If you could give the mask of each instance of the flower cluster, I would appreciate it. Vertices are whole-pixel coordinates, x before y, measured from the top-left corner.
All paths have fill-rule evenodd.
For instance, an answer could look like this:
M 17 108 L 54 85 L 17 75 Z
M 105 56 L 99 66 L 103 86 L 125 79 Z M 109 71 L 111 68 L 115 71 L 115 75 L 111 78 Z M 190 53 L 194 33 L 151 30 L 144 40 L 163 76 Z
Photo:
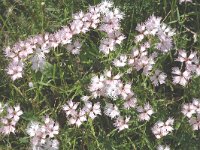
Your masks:
M 142 70 L 143 74 L 147 76 L 151 74 L 150 79 L 155 86 L 157 86 L 160 84 L 165 84 L 166 74 L 159 70 L 159 69 L 155 70 L 155 74 L 152 74 L 151 72 L 158 56 L 160 52 L 161 53 L 163 54 L 170 51 L 171 50 L 173 45 L 172 38 L 175 34 L 175 30 L 168 27 L 165 23 L 161 22 L 161 18 L 160 17 L 156 17 L 153 15 L 149 18 L 143 23 L 137 25 L 136 29 L 139 33 L 139 34 L 135 36 L 135 39 L 136 47 L 132 48 L 132 52 L 129 56 L 129 57 L 125 55 L 120 55 L 119 59 L 115 59 L 113 62 L 114 66 L 119 67 L 123 67 L 127 65 L 127 64 L 131 67 L 132 67 L 138 71 Z M 158 51 L 150 52 L 150 49 L 154 49 Z M 160 41 L 156 43 L 151 41 Z M 154 39 L 156 38 L 157 40 Z
M 182 108 L 182 112 L 184 115 L 185 116 L 189 118 L 189 122 L 193 129 L 194 130 L 199 130 L 200 128 L 200 100 L 198 99 L 193 99 L 192 103 L 185 103 Z
M 78 128 L 83 122 L 87 121 L 88 117 L 92 119 L 92 120 L 98 116 L 96 115 L 101 115 L 100 104 L 99 102 L 92 104 L 93 103 L 89 101 L 88 98 L 85 97 L 84 107 L 82 108 L 78 108 L 79 104 L 79 102 L 74 102 L 71 100 L 68 101 L 63 107 L 64 113 L 65 111 L 66 116 L 68 119 L 68 123 L 71 125 L 76 125 Z
M 168 135 L 171 131 L 172 133 L 173 129 L 174 119 L 170 118 L 167 118 L 169 119 L 165 122 L 160 121 L 156 122 L 154 126 L 152 127 L 152 131 L 156 138 L 158 139 L 163 138 L 161 137 Z
M 54 49 L 60 45 L 66 47 L 68 51 L 74 54 L 79 54 L 80 52 L 81 45 L 79 41 L 75 41 L 71 43 L 73 36 L 81 33 L 85 33 L 92 29 L 97 29 L 103 31 L 107 34 L 106 38 L 102 39 L 99 49 L 105 54 L 109 54 L 110 51 L 114 51 L 116 44 L 120 44 L 125 37 L 120 31 L 120 20 L 123 19 L 123 15 L 118 8 L 113 8 L 113 2 L 105 1 L 95 6 L 90 6 L 88 12 L 84 13 L 82 11 L 77 13 L 73 15 L 73 19 L 70 24 L 65 26 L 59 30 L 53 33 L 46 33 L 29 37 L 29 38 L 23 41 L 16 42 L 12 47 L 9 46 L 5 48 L 4 53 L 7 58 L 11 59 L 11 61 L 7 68 L 7 74 L 11 76 L 12 80 L 15 80 L 19 78 L 22 78 L 24 65 L 25 60 L 29 59 L 32 64 L 32 69 L 36 71 L 41 71 L 45 68 L 46 60 L 46 54 L 50 52 L 50 49 Z
M 45 116 L 44 119 L 44 123 L 41 123 L 33 121 L 28 125 L 27 130 L 28 135 L 31 137 L 31 145 L 32 149 L 43 149 L 54 150 L 59 149 L 59 143 L 55 138 L 55 134 L 56 136 L 59 132 L 59 124 L 48 117 L 50 116 Z
M 62 46 L 73 55 L 77 55 L 81 53 L 81 48 L 84 42 L 77 39 L 73 39 L 74 35 L 87 33 L 91 29 L 96 29 L 102 31 L 104 36 L 100 42 L 99 51 L 107 56 L 110 52 L 115 51 L 117 46 L 121 45 L 123 40 L 126 38 L 121 31 L 121 21 L 125 15 L 117 8 L 113 8 L 113 2 L 105 1 L 98 5 L 89 7 L 88 11 L 84 13 L 81 11 L 73 15 L 73 19 L 68 25 L 64 26 L 59 30 L 53 33 L 46 33 L 32 36 L 25 40 L 17 42 L 11 47 L 9 46 L 4 49 L 5 56 L 11 60 L 6 70 L 8 75 L 10 75 L 13 81 L 23 76 L 23 70 L 25 65 L 25 61 L 28 60 L 32 63 L 32 68 L 35 72 L 44 70 L 48 53 L 53 49 Z M 139 121 L 149 121 L 154 113 L 153 107 L 147 102 L 140 106 L 137 103 L 137 99 L 135 94 L 132 90 L 132 83 L 122 81 L 123 73 L 114 74 L 112 68 L 101 74 L 94 74 L 88 87 L 89 96 L 82 96 L 81 101 L 69 100 L 62 107 L 68 121 L 68 125 L 74 125 L 79 127 L 85 122 L 89 120 L 93 120 L 103 113 L 113 121 L 113 126 L 119 131 L 129 128 L 129 122 L 131 118 L 128 111 L 121 113 L 120 111 L 136 108 L 138 115 Z M 132 47 L 132 54 L 120 54 L 118 58 L 115 58 L 112 62 L 115 67 L 124 67 L 127 65 L 129 70 L 133 68 L 138 71 L 142 71 L 145 76 L 150 79 L 154 86 L 158 86 L 165 83 L 167 76 L 164 72 L 154 67 L 158 58 L 159 54 L 163 55 L 170 51 L 173 47 L 173 37 L 175 34 L 175 30 L 169 27 L 161 21 L 163 19 L 153 15 L 144 22 L 137 25 L 136 29 L 138 33 L 135 37 L 135 47 Z M 27 128 L 27 132 L 31 139 L 31 149 L 45 149 L 54 150 L 59 149 L 59 142 L 55 137 L 59 132 L 59 124 L 52 119 L 46 116 L 42 123 L 32 121 Z M 192 51 L 188 52 L 184 50 L 178 50 L 178 57 L 174 60 L 181 63 L 181 69 L 178 67 L 172 67 L 172 73 L 173 83 L 181 85 L 185 87 L 193 76 L 200 76 L 200 64 L 197 52 Z M 5 106 L 0 103 L 0 115 L 2 115 L 0 126 L 0 133 L 7 135 L 11 133 L 15 133 L 15 127 L 20 118 L 23 113 L 20 109 L 19 105 L 13 107 Z M 200 130 L 200 100 L 194 98 L 192 103 L 187 103 L 183 105 L 182 112 L 185 116 L 189 118 L 189 122 L 194 130 Z M 174 118 L 168 118 L 167 122 L 157 121 L 151 129 L 156 138 L 159 139 L 167 135 L 173 131 Z M 157 150 L 170 150 L 168 146 L 158 145 Z M 192 0 L 181 0 L 178 2 L 192 2 Z M 29 87 L 35 86 L 30 81 Z M 103 102 L 98 100 L 103 98 Z M 6 111 L 7 109 L 7 114 L 3 116 Z
M 120 78 L 121 78 L 122 74 L 113 75 L 112 70 L 106 70 L 104 73 L 99 76 L 95 76 L 91 79 L 91 83 L 89 87 L 89 91 L 90 91 L 93 98 L 96 98 L 100 96 L 111 98 L 114 100 L 115 100 L 120 97 L 125 100 L 127 100 L 127 97 L 130 101 L 130 97 L 128 96 L 132 96 L 133 98 L 134 94 L 132 90 L 131 92 L 131 84 L 129 83 L 123 84 L 123 83 Z
M 84 105 L 79 104 L 82 102 L 74 102 L 70 99 L 63 107 L 63 109 L 68 119 L 68 123 L 73 125 L 73 124 L 79 127 L 82 123 L 88 120 L 88 118 L 91 118 L 92 120 L 98 116 L 96 115 L 101 115 L 101 107 L 104 106 L 99 103 L 101 102 L 93 103 L 89 100 L 91 99 L 93 101 L 99 97 L 104 97 L 110 99 L 114 102 L 120 99 L 124 100 L 123 101 L 123 105 L 124 109 L 128 109 L 137 107 L 136 106 L 137 100 L 132 90 L 131 89 L 131 84 L 129 83 L 123 84 L 123 83 L 120 78 L 121 78 L 121 74 L 114 75 L 112 74 L 112 70 L 106 70 L 104 73 L 99 76 L 93 76 L 91 80 L 91 84 L 89 86 L 89 92 L 92 94 L 89 96 L 83 96 L 81 99 L 84 104 Z M 106 115 L 112 119 L 114 119 L 114 126 L 120 131 L 124 129 L 128 128 L 128 123 L 130 119 L 130 117 L 124 117 L 120 115 L 120 112 L 118 106 L 112 103 L 108 102 L 106 102 L 106 104 L 104 108 L 102 108 L 105 115 Z
M 149 36 L 157 37 L 159 41 L 156 45 L 156 48 L 162 52 L 168 52 L 172 47 L 172 37 L 175 33 L 174 34 L 174 30 L 169 27 L 164 23 L 161 22 L 161 19 L 163 18 L 157 17 L 156 17 L 153 15 L 149 18 L 143 23 L 137 25 L 136 29 L 139 33 L 135 38 L 135 42 L 137 43 L 142 42 L 142 40 Z
M 1 118 L 0 127 L 0 133 L 4 134 L 5 135 L 9 135 L 11 133 L 15 133 L 16 127 L 17 122 L 19 121 L 20 117 L 23 113 L 21 110 L 19 105 L 17 105 L 13 107 L 6 105 L 2 105 L 4 104 L 0 103 L 0 114 Z
M 148 75 L 149 75 L 150 72 L 153 68 L 154 63 L 155 65 L 155 58 L 157 55 L 158 54 L 154 53 L 150 55 L 148 53 L 147 49 L 151 47 L 150 46 L 149 42 L 147 42 L 143 44 L 138 48 L 134 48 L 132 49 L 132 53 L 129 60 L 128 61 L 128 65 L 134 68 L 138 71 L 143 70 L 143 74 Z
M 113 101 L 111 102 L 106 102 L 106 104 L 104 108 L 104 114 L 112 119 L 114 119 L 114 123 L 113 125 L 120 131 L 124 129 L 128 128 L 128 123 L 130 119 L 129 115 L 124 117 L 120 115 L 119 106 L 115 104 L 114 103 L 121 99 L 123 103 L 123 108 L 121 109 L 128 109 L 137 107 L 137 110 L 139 114 L 139 119 L 148 121 L 153 113 L 154 113 L 152 108 L 150 104 L 148 103 L 145 104 L 144 107 L 140 106 L 137 106 L 137 101 L 136 97 L 134 93 L 131 89 L 131 83 L 125 83 L 125 85 L 121 79 L 122 74 L 113 75 L 113 74 L 112 70 L 107 70 L 102 74 L 98 76 L 93 76 L 91 80 L 91 82 L 89 86 L 89 91 L 91 94 L 90 96 L 86 96 L 82 97 L 82 101 L 84 101 L 85 105 L 78 113 L 77 110 L 79 103 L 75 103 L 69 100 L 67 104 L 62 107 L 66 114 L 66 116 L 70 118 L 69 121 L 70 124 L 75 124 L 79 127 L 83 122 L 87 120 L 88 113 L 87 109 L 83 109 L 89 104 L 90 108 L 92 108 L 92 103 L 88 100 L 91 99 L 96 99 L 99 97 L 110 99 Z M 98 101 L 98 105 L 94 104 L 93 108 L 96 105 L 99 110 L 94 109 L 89 109 L 93 111 L 92 116 L 96 116 L 95 117 L 91 117 L 92 119 L 96 117 L 97 114 L 101 115 L 100 110 L 100 104 Z M 76 114 L 81 114 L 81 118 L 79 115 Z M 94 112 L 97 111 L 98 113 Z M 75 118 L 73 117 L 76 116 Z M 79 116 L 78 118 L 76 117 Z
M 183 86 L 186 86 L 191 78 L 192 78 L 192 74 L 193 75 L 199 76 L 200 74 L 200 66 L 199 59 L 197 55 L 197 52 L 190 52 L 189 56 L 185 50 L 179 50 L 178 53 L 178 59 L 177 57 L 176 61 L 181 62 L 182 65 L 186 67 L 182 68 L 185 71 L 180 71 L 182 70 L 177 67 L 173 67 L 172 70 L 172 74 L 174 74 L 173 79 L 173 83 L 175 84 L 179 84 Z

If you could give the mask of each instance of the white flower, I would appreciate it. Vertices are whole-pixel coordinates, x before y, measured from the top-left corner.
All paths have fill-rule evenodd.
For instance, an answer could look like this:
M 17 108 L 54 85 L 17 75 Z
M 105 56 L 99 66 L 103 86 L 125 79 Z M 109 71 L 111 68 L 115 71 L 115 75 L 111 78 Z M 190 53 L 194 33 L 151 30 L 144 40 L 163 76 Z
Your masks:
M 120 131 L 121 131 L 128 128 L 128 123 L 130 119 L 130 117 L 126 117 L 125 119 L 121 116 L 119 116 L 115 121 L 114 126 Z
M 108 116 L 112 118 L 110 119 L 112 119 L 120 115 L 120 113 L 117 106 L 110 103 L 107 103 L 104 109 L 104 113 Z
M 112 1 L 104 0 L 98 5 L 96 6 L 99 7 L 101 13 L 106 14 L 109 10 L 109 8 L 113 7 L 113 2 Z
M 158 86 L 160 84 L 164 84 L 165 82 L 165 78 L 166 80 L 167 75 L 159 70 L 156 70 L 154 75 L 150 77 L 150 79 L 155 86 Z
M 20 118 L 20 116 L 24 113 L 20 110 L 20 106 L 18 105 L 16 106 L 13 107 L 15 108 L 9 107 L 7 109 L 7 113 L 8 113 L 6 117 L 9 119 L 11 119 L 16 122 L 18 122 Z
M 56 135 L 59 133 L 59 124 L 58 123 L 53 121 L 54 120 L 48 117 L 50 116 L 46 116 L 44 120 L 45 125 L 40 128 L 45 128 L 46 134 L 49 135 L 50 139 L 51 138 L 55 137 L 53 136 Z
M 76 115 L 76 110 L 79 104 L 80 103 L 76 103 L 71 100 L 70 99 L 67 103 L 67 105 L 66 103 L 63 107 L 64 112 L 65 110 L 66 116 L 71 116 L 69 115 L 73 116 Z
M 121 90 L 121 95 L 123 99 L 125 99 L 130 95 L 134 95 L 134 94 L 131 89 L 131 83 L 126 83 L 128 84 L 125 84 Z
M 14 106 L 16 107 L 8 107 L 7 110 L 7 115 L 5 117 L 1 118 L 1 125 L 2 125 L 0 129 L 0 131 L 1 133 L 6 135 L 11 133 L 15 133 L 15 127 L 20 118 L 20 116 L 24 113 L 20 110 L 20 106 L 18 105 Z
M 152 108 L 150 104 L 148 103 L 147 103 L 143 106 L 145 107 L 139 106 L 138 106 L 137 110 L 139 113 L 139 118 L 142 122 L 144 120 L 149 121 L 150 120 L 150 116 L 154 113 Z
M 106 39 L 102 39 L 100 43 L 99 50 L 105 54 L 106 55 L 107 55 L 111 52 L 109 51 L 114 51 L 115 49 L 115 43 L 113 39 L 105 38 Z
M 111 83 L 106 85 L 108 87 L 105 88 L 106 96 L 112 98 L 114 100 L 116 100 L 121 93 L 121 89 L 122 85 L 120 81 L 118 80 L 117 80 L 108 81 Z
M 178 53 L 178 59 L 177 57 L 176 61 L 183 62 L 185 62 L 188 66 L 188 64 L 192 64 L 193 62 L 196 63 L 197 61 L 197 55 L 196 57 L 197 53 L 198 52 L 191 52 L 189 56 L 187 56 L 187 52 L 184 50 L 179 50 Z
M 173 83 L 175 84 L 179 84 L 183 86 L 186 86 L 188 82 L 191 77 L 191 72 L 187 70 L 186 70 L 183 72 L 182 73 L 178 67 L 174 67 L 173 69 L 172 67 L 172 73 L 176 75 L 174 76 L 173 77 Z
M 33 82 L 29 82 L 28 85 L 30 88 L 33 88 Z
M 186 2 L 184 3 L 188 2 L 191 2 L 192 4 L 192 0 L 179 0 L 179 4 Z
M 125 36 L 118 30 L 114 32 L 108 34 L 108 38 L 113 40 L 114 42 L 114 44 L 119 44 L 120 45 L 125 38 Z
M 195 98 L 194 98 L 191 105 L 193 104 L 193 106 L 197 114 L 200 114 L 200 100 Z
M 54 140 L 54 136 L 58 134 L 59 127 L 58 123 L 57 123 L 50 118 L 48 117 L 50 116 L 45 116 L 44 118 L 44 122 L 43 124 L 38 122 L 34 122 L 32 121 L 28 126 L 26 130 L 29 135 L 31 138 L 31 148 L 34 150 L 42 149 L 49 150 L 57 150 L 59 145 L 59 143 L 55 138 Z
M 132 95 L 128 95 L 126 99 L 125 100 L 123 105 L 125 109 L 135 108 L 137 103 L 137 99 Z
M 28 126 L 26 130 L 27 134 L 31 137 L 33 137 L 37 134 L 35 133 L 38 132 L 38 131 L 41 127 L 40 123 L 31 121 L 31 122 Z
M 165 53 L 169 51 L 172 47 L 172 39 L 167 37 L 168 36 L 163 35 L 161 36 L 159 36 L 160 41 L 161 42 L 157 43 L 157 48 L 163 52 Z
M 170 147 L 168 145 L 164 146 L 165 145 L 159 145 L 157 148 L 157 150 L 170 150 Z
M 104 90 L 105 83 L 104 85 L 105 78 L 102 74 L 100 77 L 96 76 L 92 77 L 90 86 L 89 87 L 89 91 L 93 94 L 91 95 L 95 98 L 101 95 L 102 93 L 103 88 Z
M 181 111 L 186 117 L 191 118 L 193 114 L 195 114 L 196 109 L 195 105 L 194 105 L 190 103 L 188 104 L 184 104 L 182 108 L 182 111 Z
M 88 102 L 88 101 L 90 98 L 90 96 L 82 96 L 81 99 L 83 102 Z
M 146 27 L 144 23 L 139 24 L 139 22 L 136 27 L 136 30 L 141 33 L 143 33 L 144 32 Z
M 191 117 L 189 121 L 190 125 L 192 126 L 193 130 L 199 130 L 200 128 L 200 114 L 197 114 L 197 117 Z
M 97 117 L 97 115 L 101 115 L 100 104 L 99 102 L 98 102 L 93 105 L 92 104 L 92 103 L 88 101 L 87 103 L 86 101 L 84 108 L 83 109 L 88 115 L 91 119 L 93 119 Z
M 11 119 L 11 120 L 7 118 L 1 118 L 1 122 L 2 126 L 0 128 L 0 133 L 4 134 L 5 135 L 9 135 L 11 133 L 15 133 L 16 127 L 15 129 L 16 122 L 17 121 L 15 121 Z
M 155 135 L 157 139 L 159 139 L 164 136 L 165 136 L 171 132 L 173 131 L 173 127 L 174 119 L 170 118 L 167 118 L 169 119 L 165 122 L 160 121 L 156 122 L 154 126 L 152 127 L 152 131 L 154 135 Z
M 69 44 L 67 46 L 67 50 L 71 52 L 71 53 L 75 55 L 79 54 L 81 50 L 81 46 L 82 46 L 80 42 L 78 41 L 73 42 L 75 43 Z
M 141 42 L 144 38 L 146 36 L 143 34 L 138 34 L 140 35 L 136 35 L 135 38 L 135 43 Z
M 45 67 L 46 62 L 45 53 L 48 53 L 48 49 L 47 51 L 42 49 L 36 49 L 35 53 L 34 54 L 30 59 L 30 60 L 32 63 L 32 69 L 37 72 L 38 71 L 43 71 Z
M 119 59 L 115 59 L 113 62 L 114 66 L 119 67 L 124 67 L 127 63 L 127 56 L 125 55 L 120 55 Z
M 54 139 L 47 138 L 44 143 L 39 143 L 36 145 L 32 145 L 31 149 L 32 147 L 32 150 L 58 150 L 59 148 L 59 144 L 58 140 Z
M 134 66 L 137 71 L 141 70 L 142 69 L 143 69 L 143 73 L 146 75 L 148 75 L 151 70 L 152 70 L 153 66 L 155 63 L 154 59 L 152 57 L 142 56 L 138 59 L 137 60 L 135 64 L 134 62 Z
M 12 61 L 9 65 L 7 69 L 7 74 L 10 75 L 13 81 L 19 78 L 22 78 L 23 66 L 23 62 L 18 60 L 13 60 L 15 61 Z
M 77 113 L 73 116 L 70 118 L 69 117 L 68 123 L 71 125 L 75 124 L 78 128 L 84 121 L 87 121 L 86 114 L 87 113 L 83 110 L 80 110 L 79 113 Z

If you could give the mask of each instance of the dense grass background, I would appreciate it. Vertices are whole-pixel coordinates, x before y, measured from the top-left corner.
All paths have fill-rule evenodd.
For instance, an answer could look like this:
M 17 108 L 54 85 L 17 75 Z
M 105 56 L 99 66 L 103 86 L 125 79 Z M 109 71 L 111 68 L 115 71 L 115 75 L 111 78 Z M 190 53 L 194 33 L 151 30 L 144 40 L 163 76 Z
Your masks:
M 176 29 L 177 34 L 175 38 L 176 47 L 167 55 L 162 57 L 158 62 L 156 66 L 164 70 L 170 77 L 171 67 L 175 65 L 171 57 L 179 47 L 188 50 L 194 50 L 200 52 L 200 4 L 199 0 L 194 0 L 194 4 L 179 5 L 177 0 L 114 0 L 115 6 L 120 8 L 125 13 L 125 17 L 122 23 L 122 29 L 127 38 L 122 46 L 118 48 L 116 52 L 112 54 L 107 58 L 98 51 L 98 44 L 101 37 L 100 33 L 92 31 L 87 34 L 76 37 L 84 41 L 83 51 L 79 57 L 71 55 L 65 51 L 65 49 L 60 47 L 51 52 L 48 57 L 49 67 L 42 73 L 36 73 L 31 71 L 29 63 L 23 78 L 14 82 L 6 75 L 5 70 L 8 62 L 3 55 L 3 48 L 16 42 L 27 38 L 28 36 L 46 32 L 52 32 L 69 23 L 73 13 L 83 10 L 87 10 L 88 6 L 98 4 L 100 0 L 46 0 L 42 6 L 42 0 L 1 0 L 0 3 L 0 93 L 0 100 L 4 103 L 15 104 L 19 103 L 24 113 L 20 121 L 17 126 L 17 133 L 5 137 L 0 135 L 0 149 L 5 150 L 9 149 L 24 150 L 29 148 L 29 139 L 25 129 L 30 120 L 36 120 L 40 121 L 43 115 L 48 114 L 60 123 L 60 133 L 58 137 L 60 144 L 60 149 L 66 150 L 70 150 L 74 149 L 79 150 L 92 150 L 96 149 L 107 150 L 122 150 L 137 149 L 146 150 L 150 149 L 155 150 L 158 144 L 169 144 L 173 149 L 182 150 L 196 150 L 200 149 L 200 132 L 192 130 L 187 120 L 181 113 L 181 103 L 192 101 L 192 98 L 200 98 L 200 78 L 193 78 L 189 85 L 185 88 L 178 86 L 174 86 L 169 79 L 166 85 L 163 85 L 158 88 L 154 88 L 149 79 L 136 72 L 124 77 L 125 81 L 132 81 L 133 85 L 133 90 L 136 94 L 138 98 L 138 103 L 142 104 L 149 101 L 156 112 L 150 122 L 139 122 L 135 110 L 128 112 L 132 117 L 129 129 L 118 133 L 114 128 L 110 119 L 104 116 L 99 117 L 92 122 L 90 120 L 79 128 L 68 126 L 64 113 L 61 111 L 61 107 L 67 101 L 72 98 L 78 101 L 80 97 L 87 92 L 87 85 L 89 84 L 91 76 L 95 73 L 99 73 L 110 66 L 110 62 L 121 53 L 129 53 L 134 43 L 135 28 L 137 23 L 145 21 L 151 14 L 163 17 L 165 22 Z M 175 117 L 175 130 L 172 134 L 165 137 L 160 140 L 156 140 L 150 129 L 157 120 L 166 120 L 168 116 Z M 32 89 L 28 87 L 28 82 L 33 82 L 34 86 Z M 194 39 L 194 33 L 198 36 Z

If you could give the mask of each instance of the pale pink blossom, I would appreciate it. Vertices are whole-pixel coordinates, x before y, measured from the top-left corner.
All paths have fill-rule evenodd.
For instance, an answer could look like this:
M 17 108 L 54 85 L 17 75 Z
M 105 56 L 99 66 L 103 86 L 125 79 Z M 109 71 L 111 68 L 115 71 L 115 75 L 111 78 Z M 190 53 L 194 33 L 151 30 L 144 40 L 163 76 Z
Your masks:
M 13 60 L 15 61 L 11 62 L 6 70 L 8 75 L 10 75 L 12 80 L 14 81 L 15 80 L 19 78 L 22 78 L 23 70 L 23 66 L 24 66 L 22 61 L 17 60 Z
M 113 62 L 114 66 L 118 67 L 122 67 L 126 66 L 127 62 L 127 56 L 125 55 L 121 55 L 120 54 L 119 59 L 115 59 Z
M 69 118 L 68 123 L 71 125 L 76 125 L 78 128 L 83 122 L 87 121 L 86 112 L 83 110 L 81 110 L 74 115 Z
M 173 69 L 172 67 L 172 74 L 174 74 L 173 79 L 173 83 L 175 84 L 179 84 L 183 86 L 186 86 L 189 80 L 192 76 L 191 77 L 191 72 L 187 70 L 186 70 L 183 72 L 182 73 L 178 67 L 174 67 Z
M 130 119 L 130 117 L 126 117 L 124 118 L 121 116 L 120 116 L 115 120 L 114 125 L 119 131 L 121 131 L 128 128 L 128 126 L 129 128 L 128 123 Z
M 175 60 L 181 62 L 185 62 L 187 64 L 192 64 L 194 61 L 194 64 L 197 60 L 197 55 L 196 57 L 197 53 L 198 52 L 190 52 L 190 54 L 191 55 L 187 56 L 187 52 L 184 50 L 179 50 L 178 53 L 178 58 Z
M 81 46 L 81 43 L 78 41 L 73 42 L 75 43 L 69 44 L 68 44 L 66 48 L 67 48 L 68 51 L 75 55 L 80 54 L 82 44 Z
M 197 114 L 197 117 L 191 117 L 189 121 L 190 125 L 192 126 L 193 130 L 199 130 L 200 128 L 200 114 Z
M 73 116 L 76 115 L 76 110 L 79 104 L 77 101 L 77 103 L 72 101 L 73 100 L 70 100 L 67 102 L 68 103 L 63 106 L 63 110 L 65 111 L 66 116 L 71 116 L 69 115 Z
M 154 112 L 152 106 L 148 103 L 147 103 L 143 106 L 145 107 L 139 106 L 137 108 L 138 113 L 139 111 L 139 117 L 138 115 L 139 119 L 139 120 L 143 121 L 144 120 L 149 121 L 151 116 Z
M 89 101 L 85 103 L 85 105 L 83 109 L 88 115 L 91 119 L 93 119 L 97 117 L 97 115 L 101 115 L 100 103 L 98 102 L 94 104 L 91 103 L 93 102 L 89 102 Z
M 109 103 L 107 103 L 104 109 L 104 113 L 108 116 L 112 118 L 110 119 L 112 119 L 120 115 L 120 113 L 117 106 L 113 104 Z
M 153 129 L 151 129 L 153 133 L 156 137 L 158 139 L 162 138 L 162 137 L 167 135 L 173 131 L 174 129 L 173 130 L 174 119 L 172 118 L 167 118 L 169 119 L 165 122 L 160 121 L 156 122 L 154 126 L 151 128 Z
M 137 104 L 137 100 L 135 96 L 134 98 L 134 95 L 130 94 L 132 95 L 128 95 L 124 101 L 124 104 L 123 105 L 125 109 L 135 108 Z
M 154 85 L 154 86 L 158 86 L 160 84 L 164 84 L 165 82 L 166 77 L 167 79 L 167 75 L 159 70 L 156 70 L 153 76 L 150 77 L 150 79 Z
M 186 117 L 191 118 L 194 113 L 195 115 L 196 107 L 196 106 L 191 103 L 187 103 L 183 105 L 181 113 L 182 112 Z

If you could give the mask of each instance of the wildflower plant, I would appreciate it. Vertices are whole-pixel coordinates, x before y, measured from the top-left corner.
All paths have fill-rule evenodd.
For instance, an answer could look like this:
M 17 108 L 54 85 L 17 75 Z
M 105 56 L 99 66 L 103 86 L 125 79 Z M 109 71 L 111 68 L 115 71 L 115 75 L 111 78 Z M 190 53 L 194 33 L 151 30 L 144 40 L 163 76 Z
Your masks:
M 199 2 L 190 0 L 184 0 L 169 2 L 157 2 L 149 0 L 147 2 L 126 0 L 123 3 L 117 0 L 113 1 L 106 0 L 90 5 L 84 0 L 80 2 L 66 0 L 58 3 L 51 1 L 41 2 L 37 0 L 33 2 L 17 1 L 13 4 L 5 1 L 0 6 L 12 6 L 7 13 L 0 14 L 0 18 L 3 22 L 2 31 L 3 38 L 2 51 L 2 60 L 0 95 L 2 102 L 0 102 L 0 133 L 6 139 L 0 138 L 0 148 L 16 148 L 39 150 L 76 149 L 156 149 L 160 150 L 179 149 L 197 149 L 199 136 L 197 133 L 200 128 L 200 109 L 199 78 L 200 72 L 199 55 L 199 36 L 194 29 L 200 28 L 194 19 L 199 19 L 199 14 L 190 9 L 198 9 Z M 27 23 L 22 23 L 13 16 L 20 15 L 19 8 L 27 8 L 33 11 L 34 16 L 28 17 Z M 12 33 L 18 38 L 12 38 L 8 21 L 12 23 L 16 21 L 17 27 L 13 26 L 16 31 L 23 28 L 23 34 Z M 198 27 L 187 25 L 192 22 L 196 23 Z M 153 6 L 157 8 L 163 8 L 163 11 L 152 9 Z M 35 16 L 39 22 L 34 23 Z M 27 16 L 22 13 L 21 19 Z M 191 143 L 185 144 L 188 139 Z M 167 6 L 170 4 L 171 10 Z

